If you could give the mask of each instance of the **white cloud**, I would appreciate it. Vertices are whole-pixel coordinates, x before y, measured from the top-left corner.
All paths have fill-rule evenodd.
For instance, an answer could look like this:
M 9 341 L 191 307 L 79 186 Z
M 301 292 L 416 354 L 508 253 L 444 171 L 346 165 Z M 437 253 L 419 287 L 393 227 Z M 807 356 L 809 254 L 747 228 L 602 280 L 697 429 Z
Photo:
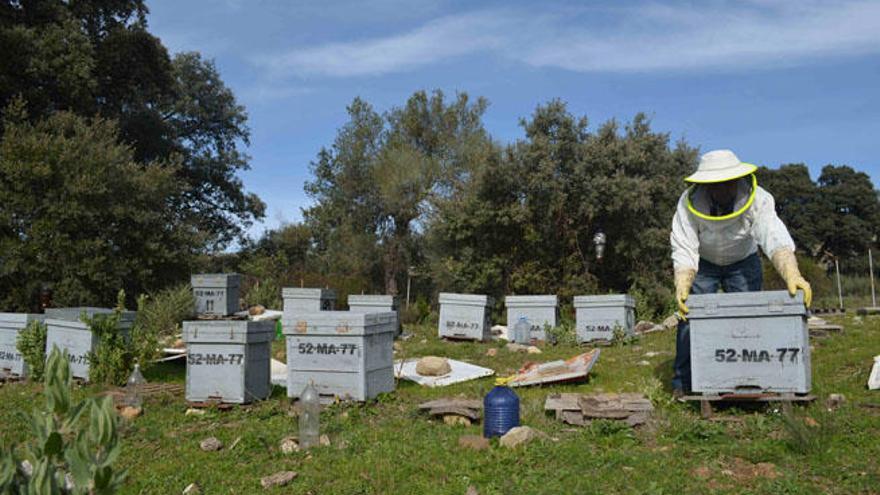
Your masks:
M 276 74 L 290 73 L 300 75 L 349 76 L 376 75 L 407 70 L 458 56 L 500 49 L 504 39 L 501 29 L 505 23 L 503 17 L 493 13 L 482 12 L 463 15 L 442 17 L 406 33 L 355 42 L 333 43 L 312 47 L 293 49 L 279 56 L 257 58 L 257 64 Z
M 333 77 L 370 76 L 409 71 L 457 57 L 470 56 L 497 57 L 537 67 L 554 67 L 580 72 L 674 71 L 693 70 L 734 70 L 800 64 L 817 58 L 880 52 L 880 2 L 856 0 L 833 2 L 810 0 L 785 2 L 754 0 L 748 3 L 706 2 L 664 4 L 650 3 L 626 7 L 588 8 L 563 12 L 548 7 L 532 12 L 520 9 L 481 11 L 441 17 L 410 31 L 368 39 L 292 48 L 284 53 L 255 59 L 256 64 L 278 76 L 318 76 Z
M 868 53 L 880 50 L 880 2 L 802 2 L 785 3 L 763 2 L 732 7 L 725 4 L 702 3 L 692 8 L 663 6 L 654 4 L 628 10 L 616 29 L 593 31 L 587 29 L 565 28 L 557 39 L 540 44 L 525 53 L 523 60 L 534 66 L 558 67 L 580 72 L 603 71 L 643 71 L 695 69 L 734 69 L 746 67 L 770 67 L 779 64 L 798 64 L 817 57 Z

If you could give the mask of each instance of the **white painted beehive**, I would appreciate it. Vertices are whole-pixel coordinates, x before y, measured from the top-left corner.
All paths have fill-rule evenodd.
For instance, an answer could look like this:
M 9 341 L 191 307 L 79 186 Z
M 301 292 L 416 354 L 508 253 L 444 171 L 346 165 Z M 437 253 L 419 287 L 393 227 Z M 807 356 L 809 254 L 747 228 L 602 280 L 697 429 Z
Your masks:
M 398 298 L 390 295 L 349 295 L 348 300 L 349 310 L 353 312 L 365 313 L 388 312 L 395 312 L 397 315 L 397 324 L 395 328 L 395 335 L 400 334 L 400 315 Z
M 634 335 L 635 318 L 634 311 L 635 303 L 633 298 L 626 294 L 576 296 L 573 301 L 576 312 L 576 335 L 579 343 L 601 340 L 613 341 L 615 328 L 620 328 L 626 337 Z
M 27 377 L 28 372 L 27 364 L 17 348 L 17 341 L 19 333 L 23 330 L 33 321 L 43 321 L 43 315 L 36 314 L 14 313 L 0 313 L 0 373 L 21 378 Z
M 328 311 L 302 314 L 293 320 L 284 320 L 282 326 L 286 339 L 288 376 L 288 397 L 298 397 L 307 384 L 311 382 L 321 395 L 359 401 L 364 401 L 395 389 L 393 373 L 393 339 L 397 318 L 394 312 L 372 313 L 359 313 L 347 311 Z
M 225 316 L 233 314 L 239 310 L 240 288 L 240 275 L 232 272 L 227 274 L 197 274 L 191 276 L 191 284 L 196 303 L 196 314 L 205 315 Z
M 271 396 L 271 343 L 275 336 L 275 321 L 215 320 L 201 320 L 183 322 L 183 338 L 187 347 L 186 399 L 191 402 L 214 402 L 244 404 Z
M 282 292 L 283 304 L 283 319 L 291 319 L 298 318 L 298 315 L 323 311 L 330 311 L 334 310 L 337 297 L 335 291 L 331 289 L 301 288 L 283 288 Z
M 89 377 L 89 359 L 88 354 L 95 349 L 100 340 L 82 320 L 83 315 L 89 318 L 112 315 L 114 310 L 107 308 L 81 307 L 71 308 L 51 308 L 46 310 L 44 315 L 47 328 L 46 354 L 50 353 L 55 346 L 61 351 L 67 351 L 72 376 L 88 381 Z M 126 339 L 135 317 L 135 311 L 124 311 L 119 323 L 119 331 L 124 333 Z
M 521 295 L 517 296 L 505 296 L 505 303 L 507 310 L 507 325 L 510 336 L 515 325 L 522 316 L 530 323 L 530 340 L 546 340 L 545 326 L 555 327 L 557 323 L 557 315 L 558 297 L 554 295 Z
M 785 291 L 767 291 L 761 292 L 693 295 L 688 299 L 690 330 L 690 342 L 693 391 L 703 393 L 808 393 L 811 388 L 811 371 L 809 337 L 805 308 L 802 292 L 793 298 Z
M 485 295 L 444 293 L 439 293 L 440 310 L 438 328 L 440 338 L 475 340 L 480 341 L 491 340 L 490 308 L 493 303 L 493 299 Z

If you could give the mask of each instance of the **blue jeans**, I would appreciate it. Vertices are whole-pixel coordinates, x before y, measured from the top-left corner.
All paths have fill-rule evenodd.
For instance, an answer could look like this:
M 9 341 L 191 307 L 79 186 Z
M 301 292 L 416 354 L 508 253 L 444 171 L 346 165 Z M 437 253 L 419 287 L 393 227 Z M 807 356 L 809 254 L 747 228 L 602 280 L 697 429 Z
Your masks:
M 763 280 L 762 264 L 759 255 L 755 253 L 740 261 L 727 266 L 716 265 L 703 259 L 699 260 L 699 267 L 690 294 L 701 294 L 716 293 L 720 287 L 725 292 L 761 291 Z M 676 353 L 672 383 L 673 389 L 681 389 L 689 393 L 691 388 L 690 327 L 688 321 L 680 321 L 677 328 Z

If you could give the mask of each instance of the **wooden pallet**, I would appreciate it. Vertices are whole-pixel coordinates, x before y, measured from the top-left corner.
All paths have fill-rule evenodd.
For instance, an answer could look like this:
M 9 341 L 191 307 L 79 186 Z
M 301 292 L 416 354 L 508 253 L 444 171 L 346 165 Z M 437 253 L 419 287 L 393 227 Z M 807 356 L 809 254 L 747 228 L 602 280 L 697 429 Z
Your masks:
M 813 395 L 809 394 L 779 393 L 730 394 L 695 394 L 683 396 L 680 400 L 685 401 L 700 401 L 701 415 L 703 419 L 711 419 L 714 413 L 712 403 L 715 402 L 745 402 L 749 403 L 772 402 L 780 402 L 784 413 L 789 414 L 793 411 L 793 402 L 812 402 L 817 398 Z

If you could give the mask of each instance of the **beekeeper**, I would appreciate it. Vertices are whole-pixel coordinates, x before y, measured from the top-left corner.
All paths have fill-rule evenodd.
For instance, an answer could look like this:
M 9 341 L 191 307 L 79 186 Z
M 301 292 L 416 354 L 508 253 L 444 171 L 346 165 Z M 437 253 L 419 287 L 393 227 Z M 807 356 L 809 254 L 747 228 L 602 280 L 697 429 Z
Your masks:
M 691 294 L 716 293 L 720 287 L 725 292 L 759 291 L 762 287 L 762 268 L 758 247 L 769 257 L 793 297 L 798 289 L 804 290 L 805 301 L 808 307 L 812 296 L 810 285 L 800 274 L 794 252 L 795 245 L 785 226 L 776 214 L 774 197 L 756 184 L 755 165 L 741 162 L 731 150 L 715 150 L 702 155 L 696 172 L 684 180 L 692 184 L 680 197 L 672 224 L 671 241 L 675 286 L 675 295 L 681 318 L 678 327 L 672 392 L 678 397 L 691 390 L 691 370 L 687 298 Z

